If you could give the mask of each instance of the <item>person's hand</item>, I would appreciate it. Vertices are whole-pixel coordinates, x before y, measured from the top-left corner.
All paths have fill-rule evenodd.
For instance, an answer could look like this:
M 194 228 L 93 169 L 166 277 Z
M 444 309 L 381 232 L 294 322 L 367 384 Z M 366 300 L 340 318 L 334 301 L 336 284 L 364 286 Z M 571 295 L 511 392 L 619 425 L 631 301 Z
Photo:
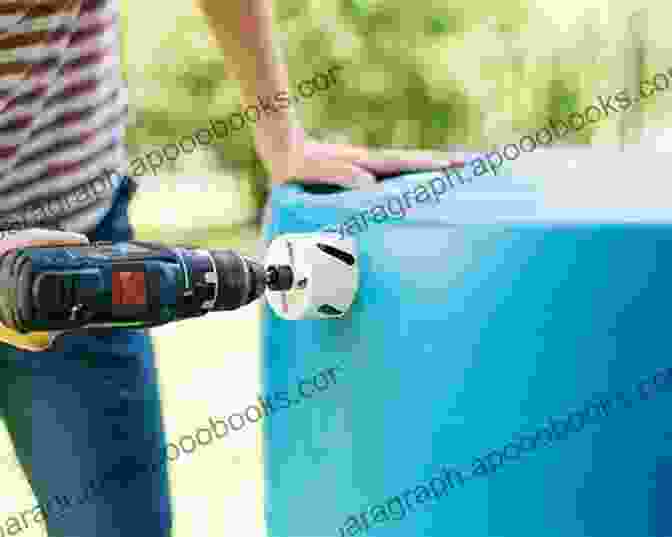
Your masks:
M 0 256 L 7 252 L 18 248 L 32 246 L 51 246 L 84 245 L 89 243 L 88 238 L 84 235 L 78 233 L 55 230 L 37 229 L 27 229 L 23 230 L 0 231 Z M 0 317 L 0 341 L 19 349 L 37 352 L 46 350 L 57 336 L 63 333 L 63 331 L 51 332 L 33 332 L 26 334 L 21 334 L 3 325 Z
M 296 126 L 281 133 L 279 129 L 267 128 L 258 128 L 254 138 L 257 152 L 264 163 L 274 184 L 280 184 L 293 179 L 308 183 L 334 184 L 352 188 L 374 188 L 377 179 L 412 171 L 426 171 L 465 165 L 461 159 L 451 159 L 447 154 L 441 158 L 422 157 L 414 156 L 411 151 L 395 150 L 372 150 L 367 148 L 345 144 L 322 143 L 309 138 L 302 127 Z

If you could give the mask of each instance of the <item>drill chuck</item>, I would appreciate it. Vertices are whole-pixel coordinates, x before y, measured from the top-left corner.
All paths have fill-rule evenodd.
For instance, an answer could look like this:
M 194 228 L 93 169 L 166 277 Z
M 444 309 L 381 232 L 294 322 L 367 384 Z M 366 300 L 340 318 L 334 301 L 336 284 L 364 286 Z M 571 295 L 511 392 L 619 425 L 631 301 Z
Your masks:
M 212 310 L 233 310 L 248 304 L 260 297 L 265 292 L 267 275 L 262 264 L 230 250 L 215 250 L 209 252 L 212 256 L 215 276 L 213 278 L 217 283 L 216 297 Z
M 294 279 L 291 266 L 287 265 L 269 265 L 266 270 L 266 283 L 269 290 L 274 291 L 286 291 L 291 289 L 293 284 Z

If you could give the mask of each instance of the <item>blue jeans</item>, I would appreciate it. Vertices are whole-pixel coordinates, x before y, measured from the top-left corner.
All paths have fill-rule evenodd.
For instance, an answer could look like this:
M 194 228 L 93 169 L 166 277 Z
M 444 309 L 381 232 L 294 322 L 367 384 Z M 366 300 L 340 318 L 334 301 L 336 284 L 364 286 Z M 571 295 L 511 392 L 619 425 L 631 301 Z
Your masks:
M 21 351 L 0 342 L 0 408 L 18 457 L 44 514 L 40 518 L 36 506 L 26 505 L 24 512 L 0 514 L 0 525 L 6 533 L 8 517 L 15 516 L 23 529 L 46 523 L 50 537 L 113 537 L 136 535 L 146 537 L 168 537 L 171 532 L 171 509 L 166 466 L 152 472 L 142 472 L 101 487 L 97 493 L 84 500 L 91 480 L 99 480 L 113 468 L 123 465 L 148 465 L 161 459 L 166 442 L 163 426 L 154 351 L 146 330 L 98 329 L 76 334 L 67 334 L 58 338 L 50 350 L 37 353 Z M 134 236 L 126 214 L 133 191 L 132 184 L 127 177 L 119 191 L 110 212 L 88 236 L 90 240 L 127 241 Z M 61 504 L 73 504 L 65 512 Z

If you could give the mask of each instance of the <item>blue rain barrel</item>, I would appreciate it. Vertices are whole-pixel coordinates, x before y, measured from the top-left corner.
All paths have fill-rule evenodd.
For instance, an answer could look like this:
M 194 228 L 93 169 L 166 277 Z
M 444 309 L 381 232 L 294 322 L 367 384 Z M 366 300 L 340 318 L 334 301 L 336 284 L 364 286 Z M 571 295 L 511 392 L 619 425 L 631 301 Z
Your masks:
M 507 172 L 495 178 L 485 176 L 447 190 L 438 202 L 406 198 L 413 207 L 398 218 L 390 211 L 361 230 L 350 226 L 359 246 L 360 289 L 350 312 L 341 320 L 284 322 L 265 307 L 263 323 L 263 396 L 286 397 L 292 404 L 264 420 L 266 521 L 270 537 L 316 537 L 360 535 L 387 537 L 672 537 L 672 226 L 655 219 L 626 224 L 619 208 L 597 207 L 592 210 L 552 209 L 533 182 L 516 180 Z M 417 193 L 441 173 L 409 174 L 384 181 L 377 191 L 352 191 L 295 184 L 274 187 L 271 199 L 272 221 L 265 229 L 266 240 L 285 233 L 309 232 L 339 225 L 381 203 L 410 190 Z M 301 386 L 310 397 L 299 397 L 298 387 L 304 378 L 322 388 Z M 331 378 L 318 374 L 338 366 Z

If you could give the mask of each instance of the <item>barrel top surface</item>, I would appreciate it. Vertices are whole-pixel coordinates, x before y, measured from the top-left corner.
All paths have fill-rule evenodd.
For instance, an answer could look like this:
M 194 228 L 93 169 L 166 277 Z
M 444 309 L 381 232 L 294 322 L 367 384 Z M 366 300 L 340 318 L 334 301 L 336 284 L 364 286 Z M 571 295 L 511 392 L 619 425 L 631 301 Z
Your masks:
M 478 155 L 470 155 L 460 175 L 439 171 L 412 173 L 383 180 L 369 190 L 351 190 L 294 183 L 273 188 L 272 203 L 276 210 L 292 214 L 299 220 L 316 224 L 326 229 L 340 226 L 354 215 L 378 206 L 394 207 L 395 215 L 404 211 L 403 217 L 390 217 L 390 221 L 403 219 L 408 224 L 434 222 L 444 224 L 513 222 L 563 224 L 600 223 L 672 223 L 672 183 L 666 179 L 665 170 L 672 160 L 667 154 L 632 155 L 609 152 L 581 151 L 573 150 L 526 155 L 517 162 L 508 163 L 496 172 L 474 175 L 485 168 L 476 168 Z M 403 211 L 397 208 L 400 203 L 407 208 Z

